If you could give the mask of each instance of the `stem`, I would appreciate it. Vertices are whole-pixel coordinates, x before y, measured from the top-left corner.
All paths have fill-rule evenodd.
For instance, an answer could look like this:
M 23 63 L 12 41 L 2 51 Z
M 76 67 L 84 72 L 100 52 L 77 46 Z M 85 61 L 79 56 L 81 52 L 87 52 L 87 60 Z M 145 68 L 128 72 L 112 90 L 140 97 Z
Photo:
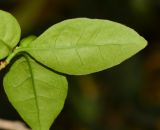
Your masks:
M 7 65 L 7 62 L 5 61 L 1 61 L 0 64 L 0 70 L 4 69 Z
M 13 51 L 4 61 L 0 61 L 0 71 L 5 68 L 16 55 L 20 52 L 21 52 L 21 51 L 20 47 L 16 47 Z
M 20 52 L 19 47 L 16 47 L 12 53 L 7 57 L 5 61 L 9 64 L 12 59 Z
M 17 130 L 31 130 L 25 126 L 22 122 L 16 121 L 12 121 L 1 119 L 0 120 L 0 129 L 12 130 L 10 129 L 14 130 L 12 129 Z

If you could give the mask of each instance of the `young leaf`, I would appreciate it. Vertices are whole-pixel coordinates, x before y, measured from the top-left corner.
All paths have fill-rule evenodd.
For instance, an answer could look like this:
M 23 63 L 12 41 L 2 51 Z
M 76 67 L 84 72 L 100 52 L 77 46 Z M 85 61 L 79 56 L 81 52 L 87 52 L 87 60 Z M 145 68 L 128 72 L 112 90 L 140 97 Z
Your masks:
M 147 43 L 145 39 L 143 38 L 133 30 L 130 28 L 115 22 L 105 20 L 91 19 L 83 18 L 73 19 L 64 21 L 55 25 L 50 28 L 39 37 L 35 40 L 26 48 L 21 49 L 26 51 L 30 54 L 37 60 L 43 64 L 57 71 L 69 74 L 78 75 L 87 74 L 103 70 L 109 68 L 118 64 L 127 59 L 145 47 Z
M 32 35 L 30 36 L 29 36 L 25 38 L 20 41 L 20 46 L 22 47 L 26 47 L 33 41 L 34 41 L 37 37 L 33 35 Z
M 65 77 L 61 75 L 55 73 L 43 67 L 27 56 L 23 57 L 22 57 L 15 62 L 11 67 L 4 79 L 4 85 L 5 91 L 10 101 L 25 121 L 29 124 L 32 129 L 33 130 L 49 130 L 50 127 L 52 123 L 60 112 L 63 107 L 65 99 L 66 99 L 67 91 L 67 81 Z
M 7 12 L 0 10 L 0 21 L 1 19 L 0 28 L 0 39 L 4 41 L 8 46 L 10 49 L 11 51 L 18 43 L 20 38 L 20 34 L 21 32 L 20 27 L 17 21 L 12 15 Z
M 0 60 L 1 60 L 7 56 L 8 56 L 9 52 L 9 49 L 5 43 L 1 40 L 0 41 Z

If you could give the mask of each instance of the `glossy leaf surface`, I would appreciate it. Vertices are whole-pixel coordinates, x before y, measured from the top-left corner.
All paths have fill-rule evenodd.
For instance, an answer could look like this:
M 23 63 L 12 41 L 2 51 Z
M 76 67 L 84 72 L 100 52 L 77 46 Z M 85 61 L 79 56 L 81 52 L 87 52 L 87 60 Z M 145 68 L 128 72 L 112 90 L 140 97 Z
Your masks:
M 4 79 L 4 83 L 5 91 L 9 99 L 12 104 L 22 117 L 29 125 L 32 129 L 33 130 L 49 130 L 50 127 L 52 123 L 60 112 L 63 107 L 65 99 L 66 99 L 67 91 L 67 81 L 65 77 L 55 73 L 43 67 L 27 56 L 23 57 L 22 57 L 15 62 L 12 66 L 9 71 L 6 75 Z
M 0 10 L 0 21 L 1 19 L 0 26 L 0 39 L 6 43 L 11 50 L 17 45 L 20 39 L 20 34 L 21 32 L 20 27 L 17 21 L 10 13 Z
M 91 19 L 83 18 L 79 18 L 77 19 L 73 19 L 64 21 L 53 26 L 46 31 L 39 37 L 35 40 L 26 48 L 21 49 L 26 51 L 30 54 L 37 60 L 43 64 L 57 71 L 69 74 L 77 75 L 88 74 L 106 69 L 116 65 L 127 59 L 138 52 L 145 47 L 147 43 L 146 40 L 130 28 L 118 23 L 106 20 Z

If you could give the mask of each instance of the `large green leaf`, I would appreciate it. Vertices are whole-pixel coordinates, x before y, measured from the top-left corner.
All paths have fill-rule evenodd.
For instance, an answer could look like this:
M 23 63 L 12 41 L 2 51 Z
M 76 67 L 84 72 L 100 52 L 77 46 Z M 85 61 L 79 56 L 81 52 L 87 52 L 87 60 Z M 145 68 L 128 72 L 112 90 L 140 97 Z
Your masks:
M 20 27 L 17 21 L 10 13 L 0 10 L 0 21 L 1 19 L 0 26 L 0 39 L 6 43 L 10 49 L 11 51 L 18 43 L 20 38 L 20 34 L 21 32 Z
M 67 93 L 67 81 L 65 77 L 61 75 L 55 73 L 45 68 L 34 61 L 30 58 L 25 56 L 26 57 L 22 57 L 15 62 L 12 66 L 9 71 L 6 75 L 4 79 L 4 84 L 5 90 L 10 101 L 25 121 L 29 124 L 32 129 L 33 130 L 48 130 L 52 123 L 60 112 L 63 107 L 64 103 Z
M 0 60 L 6 57 L 6 55 L 7 57 L 9 53 L 9 49 L 7 45 L 1 40 L 0 41 Z
M 118 23 L 106 20 L 91 19 L 83 18 L 78 18 L 76 19 L 66 20 L 51 27 L 38 38 L 31 43 L 27 48 L 21 48 L 26 51 L 30 54 L 37 60 L 43 64 L 57 71 L 69 74 L 79 75 L 83 74 L 87 74 L 103 70 L 109 68 L 118 64 L 130 57 L 145 47 L 147 43 L 145 39 L 138 34 L 132 29 Z

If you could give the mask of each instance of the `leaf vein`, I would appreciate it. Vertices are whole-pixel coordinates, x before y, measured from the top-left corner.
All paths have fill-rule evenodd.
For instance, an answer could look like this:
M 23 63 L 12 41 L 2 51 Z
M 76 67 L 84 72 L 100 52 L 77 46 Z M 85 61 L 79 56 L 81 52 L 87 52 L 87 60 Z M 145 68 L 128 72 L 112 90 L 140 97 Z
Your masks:
M 31 76 L 28 76 L 28 77 L 24 79 L 24 80 L 14 87 L 14 88 L 18 88 L 19 87 L 25 82 L 31 78 Z
M 37 111 L 37 115 L 38 121 L 40 128 L 40 130 L 41 130 L 41 126 L 40 115 L 40 111 L 38 102 L 36 89 L 35 85 L 34 76 L 31 64 L 27 56 L 25 56 L 29 69 L 31 75 L 31 79 L 33 87 L 34 97 L 35 95 L 35 100 Z

